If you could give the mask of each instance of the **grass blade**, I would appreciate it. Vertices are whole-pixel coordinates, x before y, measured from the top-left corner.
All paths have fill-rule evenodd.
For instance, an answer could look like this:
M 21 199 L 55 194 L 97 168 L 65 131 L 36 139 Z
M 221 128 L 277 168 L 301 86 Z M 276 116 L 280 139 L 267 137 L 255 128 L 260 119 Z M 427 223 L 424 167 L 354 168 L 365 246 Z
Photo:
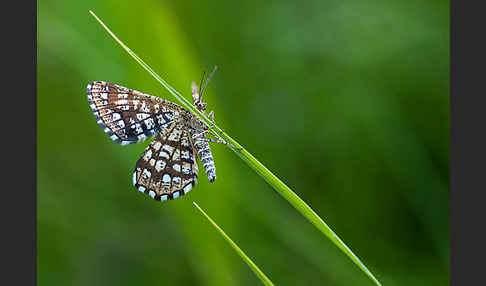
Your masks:
M 360 260 L 318 215 L 313 211 L 311 207 L 307 204 L 286 185 L 237 142 L 227 134 L 219 127 L 211 122 L 206 116 L 198 110 L 186 99 L 166 82 L 156 73 L 139 57 L 132 51 L 120 40 L 116 36 L 91 10 L 89 12 L 118 43 L 146 70 L 170 92 L 183 106 L 201 119 L 209 128 L 212 131 L 229 144 L 227 146 L 234 152 L 244 161 L 271 186 L 311 223 L 326 236 L 350 258 L 376 285 L 382 285 Z
M 272 282 L 258 267 L 233 241 L 203 210 L 194 202 L 193 203 L 194 205 L 206 218 L 216 229 L 231 246 L 238 254 L 248 265 L 255 274 L 257 275 L 264 285 L 274 285 Z

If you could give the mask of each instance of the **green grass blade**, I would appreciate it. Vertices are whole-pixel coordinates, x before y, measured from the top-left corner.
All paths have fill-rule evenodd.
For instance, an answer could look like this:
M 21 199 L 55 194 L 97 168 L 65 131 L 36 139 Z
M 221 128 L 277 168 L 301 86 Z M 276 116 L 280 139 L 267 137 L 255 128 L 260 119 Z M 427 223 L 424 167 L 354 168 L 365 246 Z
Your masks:
M 141 59 L 122 42 L 114 34 L 90 9 L 91 14 L 116 41 L 145 69 L 171 93 L 183 106 L 201 119 L 209 128 L 212 131 L 229 144 L 227 146 L 233 151 L 270 185 L 310 222 L 325 235 L 351 259 L 376 285 L 382 285 L 360 260 L 332 230 L 309 206 L 286 185 L 237 142 L 227 134 L 219 127 L 211 122 L 206 116 L 198 110 L 186 99 L 177 91 L 168 84 Z
M 206 212 L 204 212 L 194 201 L 193 203 L 195 206 L 206 218 L 216 229 L 231 246 L 238 254 L 248 265 L 253 272 L 257 275 L 264 285 L 274 285 L 272 282 L 259 268 L 237 245 L 209 216 Z

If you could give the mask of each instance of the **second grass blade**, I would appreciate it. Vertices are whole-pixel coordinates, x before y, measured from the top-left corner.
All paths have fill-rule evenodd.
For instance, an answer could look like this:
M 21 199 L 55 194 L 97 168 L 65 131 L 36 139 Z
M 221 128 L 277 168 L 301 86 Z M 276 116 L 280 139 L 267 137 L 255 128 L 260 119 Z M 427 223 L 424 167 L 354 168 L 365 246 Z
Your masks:
M 237 245 L 207 214 L 194 202 L 193 203 L 195 206 L 206 218 L 216 229 L 231 246 L 238 254 L 248 265 L 253 272 L 257 275 L 264 285 L 274 285 L 272 282 L 259 268 Z

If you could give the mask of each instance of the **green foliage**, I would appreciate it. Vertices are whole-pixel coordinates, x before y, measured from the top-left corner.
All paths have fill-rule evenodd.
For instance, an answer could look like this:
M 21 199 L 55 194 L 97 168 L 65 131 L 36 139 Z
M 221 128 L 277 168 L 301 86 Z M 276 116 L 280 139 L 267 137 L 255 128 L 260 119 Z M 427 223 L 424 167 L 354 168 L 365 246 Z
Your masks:
M 106 80 L 170 100 L 171 96 L 122 50 L 114 48 L 113 42 L 86 11 L 92 9 L 110 25 L 120 38 L 184 95 L 190 95 L 190 81 L 200 81 L 203 71 L 219 65 L 205 95 L 209 108 L 215 110 L 217 123 L 282 179 L 327 222 L 379 278 L 384 285 L 449 285 L 449 3 L 442 1 L 309 1 L 305 4 L 293 1 L 220 1 L 204 3 L 197 1 L 74 1 L 40 0 L 38 6 L 38 285 L 252 285 L 261 283 L 211 228 L 193 212 L 192 200 L 206 207 L 236 242 L 242 242 L 277 285 L 298 285 L 305 281 L 309 285 L 371 285 L 370 281 L 339 250 L 282 200 L 244 164 L 222 146 L 213 145 L 218 177 L 212 185 L 202 175 L 197 188 L 187 196 L 162 205 L 140 195 L 130 186 L 131 172 L 146 144 L 120 146 L 110 141 L 96 123 L 88 105 L 85 93 L 86 83 L 96 80 Z
M 360 260 L 341 240 L 315 212 L 287 186 L 238 143 L 228 135 L 220 128 L 215 124 L 211 124 L 210 120 L 201 112 L 192 106 L 192 104 L 168 84 L 156 73 L 137 55 L 132 51 L 121 41 L 115 35 L 91 10 L 90 12 L 93 16 L 116 41 L 142 66 L 170 92 L 184 106 L 199 117 L 213 131 L 222 139 L 229 144 L 226 144 L 244 161 L 254 170 L 306 218 L 343 251 L 355 263 L 378 285 L 381 285 L 372 274 Z

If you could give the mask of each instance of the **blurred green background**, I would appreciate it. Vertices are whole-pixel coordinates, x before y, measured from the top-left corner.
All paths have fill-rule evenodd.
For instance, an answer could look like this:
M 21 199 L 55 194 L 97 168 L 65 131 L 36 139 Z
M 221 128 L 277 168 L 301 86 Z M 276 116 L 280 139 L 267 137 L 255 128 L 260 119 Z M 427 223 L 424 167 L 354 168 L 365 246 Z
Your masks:
M 215 110 L 217 123 L 287 184 L 319 214 L 368 267 L 384 285 L 448 285 L 450 280 L 449 214 L 449 1 L 443 1 L 230 1 L 67 1 L 41 0 L 38 6 L 38 285 L 257 285 L 261 282 L 192 205 L 195 200 L 219 224 L 277 285 L 374 285 L 335 245 L 320 233 L 231 151 L 220 144 L 212 145 L 218 177 L 212 185 L 201 171 L 199 185 L 188 196 L 162 204 L 138 193 L 131 184 L 133 166 L 149 142 L 124 147 L 113 143 L 96 123 L 85 94 L 87 82 L 98 80 L 110 81 L 173 101 L 173 97 L 117 45 L 87 11 L 91 8 L 122 40 L 168 82 L 190 100 L 190 81 L 199 82 L 203 72 L 219 65 L 205 96 L 209 110 Z

